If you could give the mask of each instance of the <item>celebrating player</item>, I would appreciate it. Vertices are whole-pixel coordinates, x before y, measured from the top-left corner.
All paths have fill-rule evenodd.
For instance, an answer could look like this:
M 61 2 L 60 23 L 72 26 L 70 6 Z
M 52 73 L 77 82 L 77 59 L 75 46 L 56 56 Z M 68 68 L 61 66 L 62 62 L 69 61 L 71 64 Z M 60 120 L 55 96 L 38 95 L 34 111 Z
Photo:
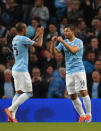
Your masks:
M 54 54 L 61 51 L 62 50 L 64 50 L 65 55 L 66 71 L 66 86 L 68 93 L 70 96 L 72 100 L 72 102 L 76 110 L 79 114 L 80 115 L 79 122 L 91 122 L 92 118 L 91 113 L 91 103 L 89 95 L 88 95 L 86 78 L 85 69 L 82 61 L 83 51 L 83 42 L 79 39 L 75 37 L 75 32 L 74 34 L 75 28 L 73 25 L 67 25 L 64 30 L 64 34 L 66 39 L 64 41 L 63 39 L 60 35 L 60 37 L 54 37 L 52 38 L 52 42 L 50 50 L 51 53 Z M 82 104 L 77 94 L 79 91 L 81 95 L 82 96 L 84 105 L 86 110 L 86 115 L 83 109 Z M 55 47 L 56 40 L 58 40 L 60 43 Z
M 28 70 L 28 47 L 31 46 L 35 46 L 40 47 L 42 46 L 43 38 L 43 34 L 44 30 L 43 27 L 38 28 L 38 30 L 35 36 L 34 40 L 34 41 L 32 40 L 25 36 L 26 32 L 26 24 L 22 23 L 17 23 L 16 26 L 17 34 L 13 39 L 12 43 L 13 49 L 14 54 L 15 62 L 12 69 L 12 74 L 14 79 L 15 89 L 16 92 L 12 102 L 12 105 L 4 110 L 9 120 L 9 121 L 14 122 L 18 122 L 15 117 L 15 114 L 19 106 L 31 97 L 32 97 L 32 84 L 30 76 Z M 37 41 L 35 41 L 36 40 L 37 38 Z

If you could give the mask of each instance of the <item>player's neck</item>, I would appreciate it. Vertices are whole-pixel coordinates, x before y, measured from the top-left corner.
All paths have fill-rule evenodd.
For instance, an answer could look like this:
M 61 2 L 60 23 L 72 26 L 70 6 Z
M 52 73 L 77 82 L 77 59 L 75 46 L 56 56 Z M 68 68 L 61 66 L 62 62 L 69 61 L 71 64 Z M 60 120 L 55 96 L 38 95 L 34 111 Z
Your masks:
M 74 40 L 75 38 L 75 36 L 73 36 L 69 39 L 68 39 L 70 42 Z
M 17 35 L 25 36 L 24 35 L 24 33 L 22 32 L 18 32 Z

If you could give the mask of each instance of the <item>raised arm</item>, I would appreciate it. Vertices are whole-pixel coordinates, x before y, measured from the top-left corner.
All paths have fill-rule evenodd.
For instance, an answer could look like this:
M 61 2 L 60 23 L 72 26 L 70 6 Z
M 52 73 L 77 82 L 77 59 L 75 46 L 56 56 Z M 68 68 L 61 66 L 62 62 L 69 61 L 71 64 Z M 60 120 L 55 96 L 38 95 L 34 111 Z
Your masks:
M 69 45 L 69 44 L 65 42 L 61 36 L 60 36 L 56 39 L 59 41 L 64 45 L 67 50 L 74 54 L 79 51 L 79 48 L 76 46 L 73 47 Z
M 43 27 L 38 27 L 35 34 L 34 38 L 31 40 L 35 41 L 39 36 L 40 32 Z
M 43 39 L 44 32 L 44 28 L 42 27 L 40 28 L 38 28 L 34 38 L 32 39 L 35 41 L 34 46 L 41 47 L 42 47 Z
M 51 54 L 53 55 L 59 52 L 58 51 L 56 48 L 55 49 L 57 37 L 55 36 L 53 36 L 51 41 L 51 45 L 50 50 Z

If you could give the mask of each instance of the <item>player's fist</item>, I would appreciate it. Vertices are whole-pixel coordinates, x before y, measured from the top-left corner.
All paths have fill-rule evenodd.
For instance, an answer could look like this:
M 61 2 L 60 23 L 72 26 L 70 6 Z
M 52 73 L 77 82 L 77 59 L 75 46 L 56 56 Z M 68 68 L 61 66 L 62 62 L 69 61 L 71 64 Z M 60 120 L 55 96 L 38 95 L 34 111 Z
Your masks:
M 42 26 L 40 27 L 38 27 L 36 31 L 37 34 L 39 35 L 39 34 L 44 32 L 44 27 Z
M 44 27 L 42 25 L 40 29 L 43 33 L 44 31 Z
M 60 36 L 56 39 L 60 42 L 64 41 L 62 40 L 64 39 Z
M 51 40 L 54 42 L 58 39 L 57 38 L 56 36 L 53 36 Z

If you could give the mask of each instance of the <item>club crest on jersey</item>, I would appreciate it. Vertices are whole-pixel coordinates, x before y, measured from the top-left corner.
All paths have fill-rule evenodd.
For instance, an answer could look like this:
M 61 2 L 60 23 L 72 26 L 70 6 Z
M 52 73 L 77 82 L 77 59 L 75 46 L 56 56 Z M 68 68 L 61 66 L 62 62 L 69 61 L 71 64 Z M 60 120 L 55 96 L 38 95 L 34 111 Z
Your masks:
M 80 45 L 80 42 L 77 44 Z
M 72 42 L 71 46 L 74 47 L 74 44 Z

